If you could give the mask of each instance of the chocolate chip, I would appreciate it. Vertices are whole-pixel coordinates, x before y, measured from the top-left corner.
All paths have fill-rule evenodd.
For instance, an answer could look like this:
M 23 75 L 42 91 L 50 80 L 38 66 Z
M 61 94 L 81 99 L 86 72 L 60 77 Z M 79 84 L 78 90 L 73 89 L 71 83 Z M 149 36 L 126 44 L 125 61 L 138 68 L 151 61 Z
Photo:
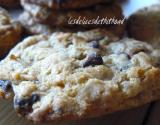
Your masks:
M 125 53 L 127 58 L 130 60 L 131 58 L 131 56 Z
M 15 100 L 15 104 L 21 107 L 25 106 L 28 105 L 26 106 L 31 106 L 36 102 L 39 100 L 39 95 L 35 94 L 33 94 L 30 98 L 21 100 L 17 99 Z
M 68 42 L 66 45 L 66 47 L 70 47 L 68 46 L 73 45 L 73 42 Z
M 18 112 L 23 115 L 25 115 L 27 113 L 32 111 L 32 106 L 35 102 L 39 101 L 40 97 L 38 96 L 40 95 L 34 94 L 29 98 L 25 99 L 19 99 L 15 97 L 14 102 L 14 106 L 17 111 Z
M 0 87 L 5 93 L 9 91 L 12 87 L 11 86 L 11 81 L 7 80 L 0 80 Z
M 95 48 L 99 48 L 100 47 L 99 42 L 101 40 L 105 38 L 103 37 L 98 37 L 100 38 L 89 40 L 91 41 L 87 41 L 90 43 L 91 47 Z
M 129 65 L 125 65 L 119 68 L 120 71 L 124 71 L 130 68 L 130 66 Z
M 92 54 L 88 56 L 85 61 L 83 65 L 83 67 L 93 66 L 98 65 L 103 65 L 103 60 L 101 56 L 96 54 Z
M 29 100 L 30 100 L 30 103 L 28 104 L 32 105 L 36 102 L 39 101 L 40 98 L 39 95 L 35 94 L 33 94 Z
M 92 48 L 99 48 L 100 47 L 98 42 L 96 41 L 92 41 L 90 44 Z

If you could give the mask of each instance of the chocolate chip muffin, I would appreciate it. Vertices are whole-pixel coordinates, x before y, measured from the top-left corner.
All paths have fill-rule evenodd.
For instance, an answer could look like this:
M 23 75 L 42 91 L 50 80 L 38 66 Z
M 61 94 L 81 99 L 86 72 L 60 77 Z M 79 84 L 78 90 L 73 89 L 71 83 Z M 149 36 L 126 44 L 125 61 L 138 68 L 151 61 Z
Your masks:
M 150 45 L 146 43 L 130 39 L 125 39 L 115 42 L 111 42 L 115 40 L 109 40 L 108 33 L 101 30 L 94 30 L 94 31 L 71 33 L 55 32 L 51 36 L 43 35 L 30 36 L 16 46 L 3 61 L 0 62 L 0 74 L 1 84 L 3 85 L 7 82 L 11 83 L 14 94 L 14 108 L 22 116 L 34 121 L 49 121 L 64 120 L 79 119 L 99 116 L 120 110 L 135 107 L 160 98 L 160 77 L 159 56 L 155 52 L 156 50 Z
M 115 1 L 113 0 L 84 0 L 86 1 L 82 0 L 23 0 L 26 2 L 38 5 L 43 6 L 54 9 L 54 10 L 65 9 L 73 9 L 82 8 L 89 7 L 95 5 L 99 3 L 109 3 Z
M 19 7 L 20 5 L 20 0 L 0 0 L 0 6 L 1 6 L 8 9 L 13 8 Z
M 158 5 L 152 5 L 154 6 L 147 7 L 138 11 L 129 17 L 128 22 L 128 26 L 127 24 L 128 30 L 129 36 L 130 36 L 138 40 L 140 40 L 144 41 L 149 42 L 155 46 L 155 47 L 160 46 L 160 4 L 156 4 Z
M 7 11 L 2 8 L 0 8 L 0 58 L 2 58 L 15 43 L 18 42 L 19 38 L 20 40 L 21 34 L 21 27 L 19 23 L 12 21 L 12 20 L 9 15 Z

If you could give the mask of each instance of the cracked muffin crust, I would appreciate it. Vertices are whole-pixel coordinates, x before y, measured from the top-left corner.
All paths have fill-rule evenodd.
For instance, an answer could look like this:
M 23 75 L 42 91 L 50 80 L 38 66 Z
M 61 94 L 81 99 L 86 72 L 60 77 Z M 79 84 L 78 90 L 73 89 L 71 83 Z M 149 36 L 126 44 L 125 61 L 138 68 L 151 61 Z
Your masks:
M 22 0 L 21 3 L 25 10 L 30 13 L 34 21 L 35 22 L 52 26 L 53 27 L 67 27 L 69 28 L 67 29 L 76 27 L 79 29 L 90 29 L 102 27 L 104 28 L 104 27 L 116 35 L 120 37 L 121 37 L 124 35 L 125 23 L 123 13 L 121 8 L 118 4 L 102 5 L 97 5 L 94 7 L 86 9 L 81 10 L 77 10 L 61 11 L 60 12 L 52 10 L 47 8 L 32 4 L 29 4 L 25 2 Z M 101 19 L 105 19 L 107 18 L 106 24 L 69 24 L 70 21 L 77 20 L 92 20 Z M 113 18 L 116 20 L 123 20 L 119 23 L 121 24 L 110 24 L 108 20 Z
M 21 27 L 19 23 L 12 21 L 12 20 L 9 15 L 7 11 L 0 7 L 0 58 L 2 58 L 15 43 L 20 39 L 21 35 Z
M 138 40 L 149 42 L 155 46 L 155 47 L 160 46 L 160 4 L 157 4 L 152 6 L 144 8 L 138 11 L 129 17 L 128 22 L 128 26 L 127 24 L 128 30 L 128 32 L 130 36 Z
M 26 2 L 38 5 L 43 6 L 54 9 L 55 10 L 59 10 L 59 9 L 61 10 L 66 9 L 64 10 L 68 9 L 72 9 L 83 8 L 89 7 L 95 5 L 99 3 L 109 3 L 115 1 L 113 0 L 84 0 L 86 1 L 82 0 L 23 0 Z
M 58 32 L 54 33 L 50 36 L 40 35 L 29 37 L 15 47 L 4 60 L 0 62 L 0 79 L 5 82 L 6 80 L 10 81 L 15 95 L 14 98 L 14 107 L 17 112 L 28 119 L 35 121 L 46 121 L 67 120 L 94 117 L 124 109 L 135 107 L 157 99 L 160 97 L 160 82 L 159 56 L 153 47 L 146 43 L 130 39 L 124 39 L 121 41 L 111 42 L 115 40 L 110 40 L 106 33 L 99 30 L 94 30 L 94 31 L 71 33 L 66 33 Z

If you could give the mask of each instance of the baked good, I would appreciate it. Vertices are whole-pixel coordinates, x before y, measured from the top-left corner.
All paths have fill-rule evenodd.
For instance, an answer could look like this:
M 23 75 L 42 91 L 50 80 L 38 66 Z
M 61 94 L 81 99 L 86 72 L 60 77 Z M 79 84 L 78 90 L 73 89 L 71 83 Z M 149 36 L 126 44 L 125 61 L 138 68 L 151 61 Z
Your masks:
M 18 42 L 19 38 L 20 40 L 21 32 L 21 27 L 19 23 L 13 21 L 10 17 L 7 11 L 0 7 L 0 58 L 2 58 L 15 43 Z
M 34 22 L 34 21 L 31 15 L 27 12 L 22 12 L 24 13 L 20 14 L 18 21 L 20 22 L 24 29 L 26 35 L 27 34 L 43 34 L 48 35 L 55 31 L 54 28 L 50 27 L 50 26 Z
M 48 8 L 40 6 L 34 4 L 30 4 L 23 1 L 25 0 L 22 0 L 21 3 L 25 10 L 29 12 L 33 17 L 36 22 L 47 24 L 55 26 L 68 26 L 68 22 L 70 18 L 77 19 L 77 21 L 80 16 L 82 21 L 84 16 L 86 20 L 90 20 L 97 19 L 98 15 L 99 17 L 99 19 L 105 18 L 107 17 L 108 19 L 111 18 L 115 17 L 117 19 L 122 19 L 124 18 L 123 13 L 121 8 L 118 4 L 104 5 L 97 5 L 93 7 L 85 9 L 69 10 L 70 11 L 63 10 L 65 11 L 58 11 L 52 10 Z M 91 25 L 90 23 L 89 27 Z
M 20 0 L 0 0 L 0 6 L 1 6 L 8 9 L 9 8 L 10 9 L 11 8 L 15 8 L 20 6 Z
M 127 28 L 128 26 L 128 32 L 130 36 L 138 40 L 149 42 L 155 46 L 155 47 L 160 46 L 160 4 L 156 4 L 149 7 L 144 8 L 138 11 L 129 17 L 128 22 Z
M 0 80 L 0 89 L 1 87 L 0 92 L 0 96 L 4 98 L 11 98 L 13 94 L 12 95 L 11 87 L 12 89 L 11 85 L 11 82 L 7 80 Z M 95 29 L 97 30 L 93 30 L 85 33 L 89 33 L 87 34 L 91 33 L 96 36 L 92 36 L 94 37 L 99 37 L 97 36 L 101 37 L 106 36 L 106 39 L 109 41 L 115 41 L 119 39 L 120 38 L 118 38 L 112 34 L 108 32 L 105 30 L 99 29 Z M 14 59 L 14 56 L 11 56 L 12 59 Z M 9 67 L 7 68 L 12 68 L 10 67 Z
M 27 13 L 29 12 L 24 11 L 19 17 L 19 19 L 18 19 L 20 23 L 21 23 L 25 30 L 25 34 L 36 34 L 34 35 L 39 34 L 49 35 L 52 34 L 54 32 L 59 31 L 67 32 L 71 32 L 84 31 L 88 29 L 83 28 L 71 27 L 73 28 L 65 27 L 55 27 L 43 24 L 38 23 L 34 21 L 31 15 L 32 14 Z
M 54 27 L 69 27 L 73 29 L 75 29 L 75 27 L 78 29 L 91 29 L 99 27 L 104 27 L 118 36 L 121 37 L 124 35 L 125 23 L 124 21 L 122 24 L 113 24 L 112 20 L 109 24 L 109 20 L 114 18 L 116 20 L 123 20 L 124 18 L 123 13 L 121 8 L 118 4 L 104 5 L 98 5 L 94 7 L 86 9 L 65 11 L 60 11 L 60 12 L 43 7 L 32 4 L 27 3 L 22 0 L 22 4 L 25 10 L 31 14 L 34 21 L 42 24 L 46 24 L 51 26 Z M 96 23 L 88 24 L 86 23 L 90 21 L 90 22 L 94 22 Z M 77 20 L 75 22 L 79 23 L 78 24 L 74 23 L 73 25 L 73 20 Z M 100 20 L 103 20 L 106 19 L 106 21 L 101 21 L 100 23 Z
M 44 35 L 38 35 L 27 38 L 16 46 L 3 61 L 0 62 L 0 79 L 3 81 L 10 81 L 14 94 L 14 109 L 20 114 L 30 120 L 37 121 L 46 121 L 67 120 L 101 116 L 101 115 L 114 112 L 120 110 L 135 107 L 160 98 L 160 79 L 159 56 L 159 51 L 157 56 L 154 48 L 150 45 L 146 43 L 130 39 L 123 39 L 122 41 L 112 42 L 117 39 L 109 40 L 108 33 L 101 30 L 93 30 L 93 31 L 73 33 L 68 33 L 58 32 L 54 33 L 50 36 Z
M 66 9 L 74 9 L 87 7 L 98 4 L 99 3 L 105 3 L 103 2 L 108 3 L 115 1 L 113 0 L 84 0 L 86 1 L 82 0 L 24 0 L 25 2 L 32 3 L 38 5 L 43 6 L 54 9 L 54 10 L 58 10 L 61 9 L 59 10 Z
M 19 19 L 18 19 L 21 24 L 23 27 L 25 31 L 25 34 L 33 35 L 33 34 L 37 35 L 35 34 L 40 34 L 49 35 L 53 33 L 54 32 L 59 31 L 63 32 L 61 31 L 66 32 L 73 32 L 84 31 L 88 29 L 83 28 L 71 27 L 73 28 L 65 27 L 55 27 L 43 24 L 38 23 L 34 21 L 31 15 L 32 14 L 27 13 L 29 12 L 24 11 L 19 17 Z
M 27 34 L 51 34 L 56 31 L 71 32 L 85 31 L 93 29 L 97 29 L 98 27 L 96 28 L 90 28 L 78 26 L 67 27 L 66 25 L 65 27 L 59 26 L 52 26 L 45 24 L 43 24 L 35 22 L 31 14 L 27 13 L 29 12 L 24 11 L 20 16 L 19 18 L 19 22 L 21 23 L 25 30 Z M 99 27 L 100 28 L 109 32 L 110 32 L 120 38 L 124 35 L 125 30 L 124 25 L 118 25 L 120 26 L 116 25 L 118 26 L 101 27 Z

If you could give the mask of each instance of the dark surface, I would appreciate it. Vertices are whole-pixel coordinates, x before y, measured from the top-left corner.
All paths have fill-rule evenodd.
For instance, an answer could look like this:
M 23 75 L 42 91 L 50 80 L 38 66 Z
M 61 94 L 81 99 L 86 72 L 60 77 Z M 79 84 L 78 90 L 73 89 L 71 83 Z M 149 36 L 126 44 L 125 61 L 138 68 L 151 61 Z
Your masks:
M 0 111 L 1 109 L 0 118 L 0 125 L 153 125 L 151 124 L 143 124 L 147 117 L 146 116 L 149 106 L 149 104 L 138 108 L 134 108 L 130 110 L 122 111 L 114 113 L 114 114 L 102 116 L 102 117 L 86 119 L 84 120 L 73 121 L 69 121 L 57 123 L 47 123 L 49 124 L 43 123 L 33 124 L 33 123 L 28 121 L 21 117 L 18 117 L 18 116 L 13 109 L 12 105 L 11 107 L 11 102 L 7 102 L 3 100 L 1 100 L 0 105 Z M 158 124 L 152 124 L 155 125 L 160 125 Z

